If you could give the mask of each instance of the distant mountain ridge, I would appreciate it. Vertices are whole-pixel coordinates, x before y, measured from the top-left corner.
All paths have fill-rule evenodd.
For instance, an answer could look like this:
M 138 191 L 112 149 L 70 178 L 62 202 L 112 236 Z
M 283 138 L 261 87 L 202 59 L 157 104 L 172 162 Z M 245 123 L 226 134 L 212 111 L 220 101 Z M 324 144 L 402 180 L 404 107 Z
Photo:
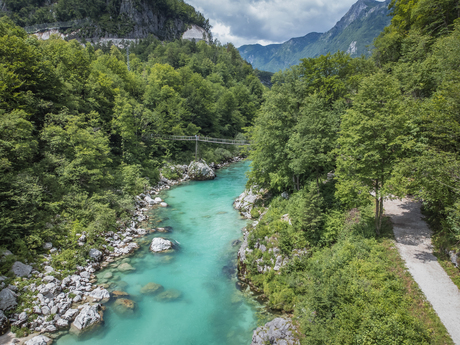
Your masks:
M 370 47 L 375 39 L 386 26 L 390 24 L 391 19 L 388 15 L 390 12 L 388 8 L 391 0 L 387 0 L 380 2 L 373 0 L 358 0 L 331 30 L 325 33 L 312 32 L 302 37 L 293 38 L 281 44 L 275 44 L 264 46 L 259 44 L 249 45 L 244 45 L 238 48 L 242 57 L 251 64 L 255 68 L 266 71 L 275 72 L 299 63 L 299 59 L 318 56 L 329 52 L 334 53 L 340 50 L 348 53 L 353 56 L 370 55 Z

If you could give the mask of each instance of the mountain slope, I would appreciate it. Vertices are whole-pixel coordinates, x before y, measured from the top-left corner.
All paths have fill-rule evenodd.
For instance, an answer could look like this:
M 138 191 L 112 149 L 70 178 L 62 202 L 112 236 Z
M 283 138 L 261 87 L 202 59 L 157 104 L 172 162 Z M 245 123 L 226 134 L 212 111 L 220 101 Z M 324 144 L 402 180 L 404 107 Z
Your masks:
M 209 32 L 209 21 L 199 12 L 182 0 L 42 0 L 0 0 L 0 16 L 7 15 L 18 25 L 25 27 L 28 32 L 32 33 L 48 31 L 58 28 L 63 33 L 72 33 L 71 38 L 84 38 L 88 40 L 103 38 L 124 38 L 133 39 L 144 38 L 151 34 L 162 40 L 169 40 L 180 38 L 185 31 L 193 25 L 201 27 Z
M 385 26 L 389 25 L 390 21 L 388 6 L 391 1 L 378 2 L 374 0 L 360 0 L 354 4 L 341 20 L 330 30 L 323 34 L 314 32 L 302 37 L 293 38 L 288 41 L 281 44 L 274 44 L 266 46 L 262 46 L 258 44 L 252 45 L 245 45 L 238 48 L 242 57 L 252 64 L 254 68 L 274 72 L 287 68 L 291 65 L 299 64 L 299 59 L 318 56 L 329 52 L 333 53 L 340 50 L 348 52 L 353 56 L 370 55 L 369 50 L 374 38 L 378 36 Z

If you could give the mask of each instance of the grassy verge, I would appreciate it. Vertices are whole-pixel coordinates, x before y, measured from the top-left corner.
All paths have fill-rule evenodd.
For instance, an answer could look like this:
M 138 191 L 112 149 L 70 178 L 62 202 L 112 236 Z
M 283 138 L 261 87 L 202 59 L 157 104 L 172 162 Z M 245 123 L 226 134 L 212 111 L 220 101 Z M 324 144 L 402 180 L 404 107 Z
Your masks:
M 432 340 L 432 344 L 454 344 L 449 335 L 445 327 L 419 287 L 405 266 L 404 262 L 401 258 L 395 245 L 394 239 L 392 231 L 391 222 L 387 219 L 387 224 L 389 225 L 386 229 L 385 236 L 381 239 L 381 243 L 386 249 L 388 253 L 388 258 L 393 264 L 391 269 L 403 282 L 411 301 L 409 313 L 417 318 L 425 325 L 431 336 Z M 460 274 L 458 274 L 458 270 L 451 264 L 452 267 L 456 270 L 457 286 L 460 282 Z M 446 270 L 445 266 L 440 261 L 441 264 Z

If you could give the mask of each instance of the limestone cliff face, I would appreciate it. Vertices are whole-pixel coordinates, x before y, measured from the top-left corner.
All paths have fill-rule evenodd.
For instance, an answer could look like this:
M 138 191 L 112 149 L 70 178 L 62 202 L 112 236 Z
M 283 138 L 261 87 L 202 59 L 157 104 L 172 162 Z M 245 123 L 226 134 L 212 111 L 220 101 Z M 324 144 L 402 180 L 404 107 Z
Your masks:
M 100 14 L 82 19 L 66 16 L 71 21 L 57 21 L 62 19 L 55 13 L 57 6 L 57 0 L 50 0 L 44 5 L 53 15 L 49 17 L 57 22 L 49 23 L 37 23 L 32 26 L 25 27 L 26 31 L 34 34 L 41 38 L 46 39 L 53 33 L 57 33 L 68 39 L 84 39 L 88 41 L 101 42 L 112 40 L 116 42 L 123 39 L 129 41 L 145 38 L 151 34 L 161 40 L 172 40 L 182 38 L 200 40 L 209 40 L 209 22 L 191 6 L 179 1 L 167 2 L 147 0 L 130 0 L 108 1 L 105 8 L 99 9 Z M 5 7 L 4 0 L 0 0 L 0 8 Z M 197 23 L 204 26 L 200 27 Z

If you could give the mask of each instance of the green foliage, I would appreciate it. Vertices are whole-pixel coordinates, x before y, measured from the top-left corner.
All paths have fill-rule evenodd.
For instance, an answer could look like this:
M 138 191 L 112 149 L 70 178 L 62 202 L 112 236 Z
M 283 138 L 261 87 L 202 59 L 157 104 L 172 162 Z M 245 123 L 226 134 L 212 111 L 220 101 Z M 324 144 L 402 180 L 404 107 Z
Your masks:
M 296 305 L 296 315 L 300 322 L 305 344 L 331 343 L 350 344 L 360 343 L 373 344 L 430 344 L 430 335 L 421 322 L 408 312 L 411 301 L 408 297 L 402 281 L 390 270 L 392 263 L 387 257 L 386 250 L 374 240 L 366 240 L 358 237 L 341 241 L 330 249 L 325 249 L 314 254 L 310 260 L 306 270 L 308 273 L 306 293 Z
M 77 21 L 74 25 L 73 30 L 80 29 L 83 36 L 94 37 L 94 31 L 95 27 L 101 30 L 101 34 L 107 33 L 125 36 L 133 30 L 135 23 L 129 16 L 130 12 L 122 8 L 120 0 L 98 0 L 94 1 L 82 0 L 55 0 L 51 1 L 31 0 L 16 1 L 12 0 L 5 0 L 3 4 L 5 12 L 0 11 L 0 15 L 8 15 L 18 26 L 28 26 L 58 22 L 67 22 L 73 20 Z M 133 6 L 135 10 L 141 12 L 145 11 L 146 6 L 165 21 L 165 28 L 157 33 L 158 36 L 169 37 L 168 30 L 179 20 L 188 25 L 195 24 L 209 31 L 211 27 L 208 20 L 192 6 L 181 0 L 163 0 L 152 3 L 136 0 L 129 4 Z M 92 22 L 89 26 L 80 21 L 91 18 Z
M 250 125 L 257 110 L 263 101 L 262 86 L 248 64 L 241 59 L 234 47 L 182 41 L 160 44 L 155 40 L 148 39 L 130 47 L 133 70 L 128 71 L 124 52 L 113 45 L 104 51 L 90 44 L 84 47 L 76 41 L 67 42 L 56 36 L 42 42 L 12 24 L 5 16 L 0 23 L 0 243 L 19 256 L 32 258 L 41 252 L 43 243 L 51 240 L 62 251 L 53 257 L 53 265 L 68 271 L 84 261 L 90 246 L 101 248 L 99 233 L 116 229 L 118 224 L 129 220 L 134 212 L 133 197 L 158 181 L 160 176 L 159 169 L 164 161 L 187 163 L 192 159 L 194 148 L 190 143 L 166 141 L 153 134 L 173 134 L 227 136 L 233 137 L 242 132 L 242 127 Z M 218 163 L 238 153 L 238 148 L 226 149 L 210 145 L 202 152 Z M 79 18 L 89 13 L 77 13 L 79 1 L 59 1 L 57 9 L 76 8 L 67 15 Z M 165 11 L 171 6 L 187 17 L 188 5 L 168 1 L 161 5 Z M 87 246 L 75 247 L 75 235 L 85 233 L 88 239 Z M 97 1 L 81 11 L 92 11 L 100 5 Z M 218 108 L 217 104 L 231 106 L 231 113 Z M 10 267 L 1 265 L 2 272 L 6 273 Z M 142 55 L 144 47 L 149 55 Z M 24 11 L 19 4 L 18 11 Z M 39 7 L 43 4 L 34 2 Z

